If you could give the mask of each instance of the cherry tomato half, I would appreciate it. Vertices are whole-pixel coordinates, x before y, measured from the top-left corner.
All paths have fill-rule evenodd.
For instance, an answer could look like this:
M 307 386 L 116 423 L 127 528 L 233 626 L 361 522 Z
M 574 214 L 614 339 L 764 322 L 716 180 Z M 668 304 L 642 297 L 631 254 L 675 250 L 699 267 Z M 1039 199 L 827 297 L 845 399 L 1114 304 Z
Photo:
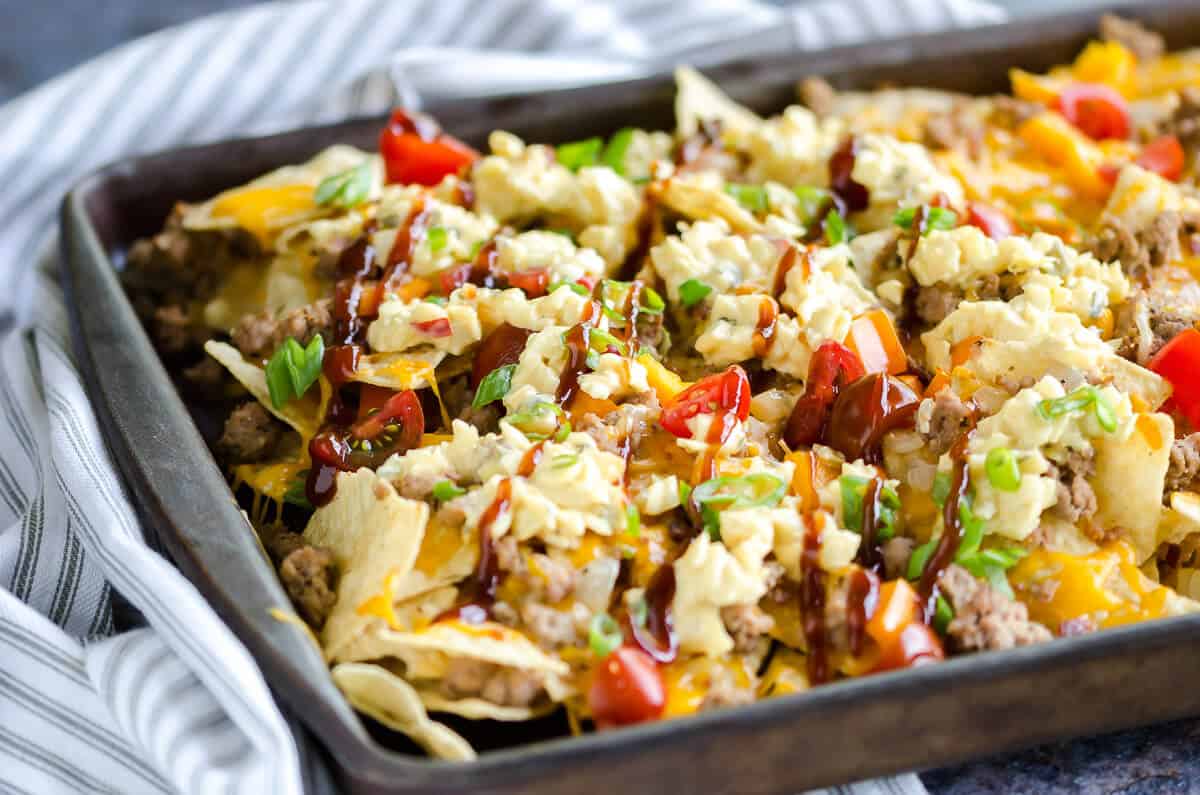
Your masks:
M 598 728 L 608 728 L 653 720 L 661 716 L 666 702 L 665 686 L 657 664 L 647 653 L 630 646 L 622 646 L 609 654 L 595 669 L 588 695 L 589 708 Z
M 1183 173 L 1186 158 L 1184 150 L 1178 138 L 1173 135 L 1164 135 L 1146 145 L 1136 160 L 1138 165 L 1171 181 L 1178 181 Z
M 866 370 L 857 355 L 847 347 L 834 341 L 827 341 L 820 346 L 811 358 L 805 393 L 799 400 L 790 415 L 785 429 L 784 440 L 793 449 L 814 444 L 820 441 L 830 408 L 837 395 L 838 385 L 846 385 L 862 377 Z
M 692 431 L 686 422 L 700 414 L 718 414 L 735 417 L 743 422 L 749 414 L 751 395 L 750 386 L 746 373 L 740 366 L 731 365 L 726 371 L 703 378 L 674 397 L 663 410 L 660 417 L 660 423 L 663 428 L 679 438 L 692 438 Z
M 968 224 L 979 228 L 990 238 L 997 240 L 1013 235 L 1014 231 L 1012 223 L 1006 214 L 1001 210 L 990 205 L 979 202 L 969 202 L 968 207 Z
M 1146 366 L 1172 384 L 1173 392 L 1165 407 L 1177 411 L 1189 420 L 1194 429 L 1200 429 L 1200 331 L 1190 327 L 1169 340 L 1152 358 Z
M 412 116 L 400 109 L 396 109 L 380 136 L 379 147 L 383 158 L 388 182 L 403 184 L 436 185 L 447 175 L 456 174 L 479 158 L 479 153 L 459 140 L 443 133 L 428 119 Z
M 1130 132 L 1130 119 L 1126 101 L 1117 91 L 1106 85 L 1101 84 L 1079 83 L 1064 89 L 1058 97 L 1058 108 L 1064 117 L 1093 140 L 1116 139 L 1128 139 Z
M 386 446 L 389 452 L 405 451 L 419 446 L 424 430 L 424 416 L 420 401 L 414 390 L 404 390 L 394 394 L 385 401 L 379 409 L 354 424 L 350 429 L 352 439 L 374 441 L 382 437 L 388 439 Z M 387 428 L 394 425 L 400 426 L 398 430 Z
M 544 268 L 535 268 L 522 271 L 516 271 L 507 275 L 507 280 L 510 287 L 520 288 L 529 298 L 537 298 L 545 295 L 549 284 L 549 271 Z

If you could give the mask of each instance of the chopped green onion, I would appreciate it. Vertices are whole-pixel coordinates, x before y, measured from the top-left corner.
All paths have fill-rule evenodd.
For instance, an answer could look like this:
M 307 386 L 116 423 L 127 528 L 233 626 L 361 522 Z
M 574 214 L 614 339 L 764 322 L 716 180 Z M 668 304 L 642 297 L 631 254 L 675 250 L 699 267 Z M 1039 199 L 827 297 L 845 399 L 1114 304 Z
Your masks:
M 848 529 L 861 534 L 863 532 L 864 508 L 868 478 L 851 475 L 844 475 L 839 478 L 839 483 L 842 500 L 842 517 L 844 526 Z M 894 489 L 885 485 L 879 490 L 877 519 L 877 541 L 885 541 L 895 536 L 897 512 L 900 506 L 899 498 Z
M 618 174 L 624 176 L 625 172 L 625 159 L 627 151 L 632 141 L 635 132 L 634 128 L 627 127 L 619 130 L 613 135 L 605 146 L 600 156 L 601 163 L 610 167 Z
M 678 486 L 678 493 L 680 505 L 685 506 L 688 504 L 692 493 L 692 487 L 684 481 L 679 481 Z
M 577 171 L 583 167 L 596 165 L 604 143 L 598 136 L 586 139 L 562 144 L 556 147 L 556 156 L 559 163 L 572 171 Z
M 437 253 L 444 249 L 448 240 L 448 234 L 446 228 L 439 226 L 435 226 L 427 229 L 426 236 L 431 252 Z
M 824 223 L 825 238 L 829 245 L 836 245 L 846 242 L 850 237 L 850 230 L 849 226 L 841 214 L 836 210 L 832 210 L 825 216 Z
M 431 303 L 437 305 L 445 305 L 447 301 L 446 297 L 437 295 L 431 295 L 424 298 L 424 302 Z
M 645 286 L 641 293 L 642 311 L 649 314 L 658 314 L 664 311 L 665 307 L 665 302 L 661 295 L 651 287 Z
M 590 348 L 600 353 L 608 352 L 610 348 L 614 348 L 622 356 L 627 355 L 628 349 L 625 343 L 606 331 L 596 328 L 591 328 L 588 333 L 589 344 Z
M 952 481 L 949 473 L 943 472 L 936 472 L 931 490 L 931 499 L 939 508 L 944 506 L 945 502 L 948 497 L 952 485 Z
M 1008 447 L 996 447 L 989 451 L 985 460 L 985 468 L 988 479 L 992 486 L 1003 491 L 1014 492 L 1020 489 L 1021 473 L 1017 459 L 1013 452 Z
M 1045 419 L 1051 419 L 1073 411 L 1091 409 L 1101 428 L 1107 432 L 1114 432 L 1117 427 L 1117 420 L 1112 407 L 1095 386 L 1085 385 L 1060 398 L 1044 399 L 1037 404 L 1039 414 Z
M 579 463 L 579 456 L 574 454 L 563 454 L 554 457 L 551 462 L 552 469 L 566 469 L 574 466 Z
M 270 399 L 276 409 L 281 409 L 290 399 L 302 397 L 321 374 L 324 351 L 324 339 L 319 335 L 315 335 L 306 347 L 302 347 L 294 338 L 289 337 L 275 352 L 266 365 L 265 372 Z
M 458 486 L 452 480 L 443 480 L 434 485 L 432 491 L 432 495 L 438 502 L 445 502 L 465 494 L 466 490 Z
M 712 287 L 696 279 L 688 279 L 679 286 L 679 294 L 680 300 L 684 307 L 691 308 L 705 299 L 712 291 Z
M 480 408 L 503 398 L 510 390 L 512 377 L 517 365 L 511 364 L 496 368 L 485 376 L 480 383 L 472 402 L 473 408 Z
M 468 258 L 473 261 L 486 244 L 487 242 L 484 238 L 473 243 L 469 251 Z
M 632 537 L 636 538 L 640 536 L 640 529 L 641 525 L 640 514 L 635 504 L 631 502 L 625 506 L 626 530 L 626 534 Z
M 920 231 L 922 235 L 931 230 L 949 230 L 956 227 L 958 220 L 957 213 L 952 210 L 935 206 L 923 205 L 921 209 L 922 222 Z M 897 211 L 893 217 L 894 224 L 905 229 L 911 229 L 917 217 L 918 208 L 908 207 Z
M 938 543 L 938 539 L 933 538 L 925 543 L 920 545 L 914 549 L 908 563 L 906 574 L 906 579 L 914 581 L 920 579 L 924 570 L 928 560 L 936 548 Z
M 363 202 L 369 194 L 372 181 L 372 173 L 370 161 L 364 161 L 360 165 L 326 178 L 317 186 L 314 196 L 314 202 L 319 206 L 331 206 L 349 209 Z
M 910 229 L 915 219 L 916 207 L 908 207 L 898 210 L 893 217 L 893 224 L 902 228 Z
M 766 189 L 762 186 L 736 183 L 728 183 L 725 187 L 725 192 L 735 198 L 741 206 L 753 213 L 760 214 L 767 212 L 769 205 Z
M 807 226 L 820 220 L 821 214 L 831 204 L 832 194 L 827 190 L 818 187 L 808 186 L 798 186 L 793 190 L 799 201 L 797 208 L 798 219 Z
M 620 626 L 615 619 L 606 613 L 598 613 L 592 617 L 589 628 L 589 645 L 591 649 L 597 656 L 602 658 L 606 657 L 620 646 L 624 640 Z
M 933 628 L 941 635 L 945 635 L 951 622 L 955 615 L 953 609 L 947 600 L 943 596 L 938 595 L 935 605 L 935 614 L 932 623 Z
M 571 432 L 571 424 L 566 418 L 565 413 L 557 404 L 545 401 L 538 401 L 528 410 L 508 415 L 506 421 L 522 430 L 528 439 L 539 440 L 553 437 L 554 441 L 563 442 Z M 556 418 L 556 430 L 551 433 L 530 432 L 520 427 L 527 424 L 533 423 L 551 415 Z
M 299 473 L 296 480 L 291 483 L 283 496 L 283 502 L 311 511 L 315 509 L 307 498 L 306 488 L 307 470 L 302 473 Z
M 590 295 L 588 290 L 584 285 L 574 282 L 558 281 L 551 284 L 548 289 L 548 293 L 552 293 L 559 288 L 566 288 L 573 292 L 582 296 Z

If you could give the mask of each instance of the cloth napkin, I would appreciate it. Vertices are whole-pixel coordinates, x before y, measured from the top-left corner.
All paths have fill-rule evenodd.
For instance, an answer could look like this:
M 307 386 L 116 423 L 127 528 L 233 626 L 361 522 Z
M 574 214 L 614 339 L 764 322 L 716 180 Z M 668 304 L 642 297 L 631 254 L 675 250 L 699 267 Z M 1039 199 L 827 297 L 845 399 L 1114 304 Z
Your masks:
M 0 723 L 0 793 L 295 793 L 334 790 L 274 700 L 253 659 L 188 581 L 148 546 L 108 455 L 74 362 L 62 294 L 57 286 L 54 214 L 64 192 L 85 173 L 116 158 L 172 146 L 386 110 L 391 104 L 620 79 L 683 62 L 702 64 L 766 51 L 824 47 L 867 39 L 1002 21 L 1002 12 L 974 0 L 852 0 L 780 9 L 749 0 L 620 0 L 573 3 L 566 0 L 346 0 L 259 5 L 149 35 L 102 56 L 0 108 L 0 321 Z M 911 775 L 839 789 L 856 793 L 924 793 L 920 780 Z M 145 616 L 146 627 L 114 634 L 114 590 Z

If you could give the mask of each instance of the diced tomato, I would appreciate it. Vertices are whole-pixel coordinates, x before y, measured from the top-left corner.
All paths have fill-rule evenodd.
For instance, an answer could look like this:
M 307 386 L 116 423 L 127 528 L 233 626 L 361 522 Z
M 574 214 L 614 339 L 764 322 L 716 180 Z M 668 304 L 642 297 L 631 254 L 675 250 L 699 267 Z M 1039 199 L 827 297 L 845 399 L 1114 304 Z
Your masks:
M 507 275 L 507 280 L 510 286 L 521 289 L 530 298 L 545 296 L 549 282 L 549 272 L 545 267 L 513 272 Z
M 687 421 L 700 414 L 718 414 L 744 421 L 749 414 L 751 395 L 749 382 L 745 372 L 740 366 L 732 365 L 725 372 L 707 376 L 681 392 L 664 408 L 660 416 L 660 425 L 678 438 L 692 438 L 692 430 L 687 426 Z
M 477 159 L 480 153 L 458 140 L 443 133 L 428 119 L 411 116 L 403 110 L 397 108 L 381 134 L 379 145 L 389 183 L 410 184 L 433 186 L 439 183 L 445 176 L 458 173 Z
M 438 338 L 444 338 L 452 335 L 452 329 L 451 324 L 448 318 L 435 318 L 430 320 L 413 322 L 414 328 L 431 337 Z
M 918 595 L 911 585 L 903 580 L 894 580 L 883 583 L 880 588 L 875 610 L 866 625 L 866 633 L 875 643 L 879 651 L 879 655 L 875 670 L 881 671 L 907 667 L 944 658 L 944 651 L 940 640 L 935 632 L 922 621 Z
M 385 401 L 379 409 L 351 427 L 351 435 L 357 440 L 375 440 L 383 434 L 389 425 L 399 425 L 398 436 L 393 437 L 396 443 L 391 449 L 399 448 L 405 450 L 418 447 L 424 432 L 424 416 L 420 401 L 414 390 L 404 390 L 394 394 Z
M 1167 409 L 1176 411 L 1188 419 L 1194 429 L 1200 429 L 1200 332 L 1193 328 L 1189 328 L 1175 336 L 1152 357 L 1148 364 L 1149 368 L 1172 384 L 1173 392 L 1166 405 Z
M 1173 135 L 1164 135 L 1146 145 L 1136 160 L 1138 165 L 1171 181 L 1178 181 L 1183 173 L 1186 158 L 1184 150 L 1178 138 Z
M 1061 92 L 1058 99 L 1058 108 L 1064 117 L 1093 140 L 1118 139 L 1128 139 L 1130 132 L 1130 122 L 1127 104 L 1121 94 L 1111 87 L 1101 84 L 1079 83 L 1068 87 Z
M 464 263 L 446 269 L 439 274 L 439 281 L 442 294 L 447 296 L 459 287 L 467 283 L 470 279 L 472 268 L 472 263 Z
M 844 345 L 833 341 L 827 341 L 820 346 L 811 358 L 805 393 L 797 402 L 787 422 L 784 437 L 787 444 L 793 449 L 814 444 L 820 440 L 830 409 L 837 394 L 839 385 L 846 385 L 865 375 L 865 368 L 856 354 Z
M 609 654 L 595 669 L 591 686 L 588 693 L 588 705 L 598 728 L 609 728 L 657 719 L 661 716 L 666 702 L 665 686 L 657 664 L 647 653 L 630 646 L 622 646 Z
M 1119 177 L 1122 165 L 1113 163 L 1105 163 L 1097 166 L 1097 173 L 1102 180 L 1110 186 L 1115 184 Z
M 968 202 L 968 224 L 978 227 L 989 237 L 996 240 L 1013 235 L 1014 231 L 1012 223 L 1008 217 L 1002 210 L 980 202 Z

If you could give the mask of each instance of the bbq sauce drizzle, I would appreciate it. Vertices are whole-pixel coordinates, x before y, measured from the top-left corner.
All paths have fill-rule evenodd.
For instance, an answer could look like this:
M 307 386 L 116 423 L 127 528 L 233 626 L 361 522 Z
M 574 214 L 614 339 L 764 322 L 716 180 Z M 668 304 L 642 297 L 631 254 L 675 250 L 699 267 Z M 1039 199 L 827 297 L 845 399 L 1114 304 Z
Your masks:
M 943 506 L 943 520 L 944 528 L 938 544 L 930 557 L 920 578 L 918 591 L 924 600 L 925 616 L 928 622 L 935 615 L 938 596 L 938 580 L 941 574 L 953 561 L 962 541 L 964 530 L 960 514 L 961 503 L 969 488 L 969 467 L 966 452 L 974 428 L 962 432 L 949 453 L 953 469 L 950 491 Z
M 512 496 L 512 483 L 510 478 L 504 478 L 498 483 L 495 497 L 481 516 L 478 526 L 479 540 L 479 556 L 474 572 L 463 588 L 458 604 L 434 618 L 435 622 L 457 619 L 469 624 L 479 624 L 491 618 L 497 590 L 502 579 L 492 527 L 511 508 Z
M 806 528 L 800 558 L 800 585 L 798 597 L 803 634 L 806 642 L 807 673 L 810 683 L 814 685 L 829 681 L 829 668 L 827 653 L 825 617 L 826 595 L 826 575 L 819 564 L 823 537 L 820 517 L 810 513 L 803 516 L 803 521 Z
M 672 604 L 676 588 L 676 578 L 673 561 L 666 561 L 656 569 L 645 589 L 643 598 L 647 607 L 644 626 L 630 617 L 630 628 L 635 642 L 648 654 L 660 663 L 669 663 L 676 658 L 678 651 L 678 639 L 674 630 Z

